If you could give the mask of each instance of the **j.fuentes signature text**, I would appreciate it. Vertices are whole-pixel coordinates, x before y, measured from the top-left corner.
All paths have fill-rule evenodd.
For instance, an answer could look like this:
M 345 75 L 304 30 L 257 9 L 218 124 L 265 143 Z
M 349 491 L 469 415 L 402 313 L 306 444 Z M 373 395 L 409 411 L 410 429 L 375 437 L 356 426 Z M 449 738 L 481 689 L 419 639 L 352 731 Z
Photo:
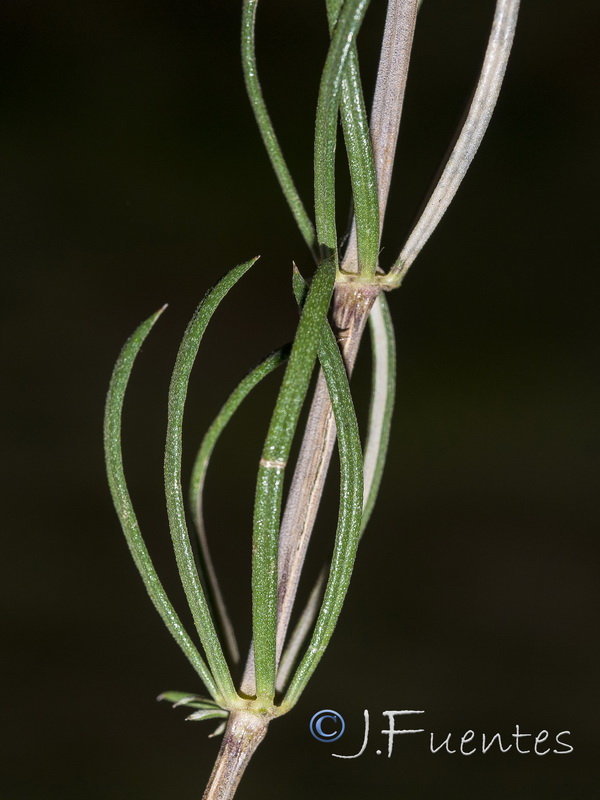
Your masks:
M 449 733 L 442 735 L 432 732 L 426 732 L 425 728 L 412 728 L 400 726 L 397 718 L 409 715 L 420 715 L 426 712 L 419 710 L 387 710 L 382 712 L 386 726 L 379 731 L 386 746 L 387 756 L 391 758 L 397 736 L 428 733 L 429 749 L 432 754 L 444 753 L 468 756 L 478 753 L 484 754 L 490 752 L 506 753 L 512 751 L 521 754 L 532 754 L 543 756 L 551 754 L 562 755 L 572 753 L 574 748 L 567 740 L 572 735 L 568 729 L 552 734 L 545 729 L 535 733 L 521 730 L 521 726 L 516 724 L 512 733 L 477 733 L 470 729 L 461 734 Z M 333 742 L 339 740 L 346 730 L 346 723 L 339 713 L 330 709 L 325 709 L 314 714 L 310 722 L 310 730 L 314 738 L 322 742 Z M 357 752 L 349 754 L 331 753 L 335 758 L 353 759 L 362 756 L 367 749 L 370 738 L 370 711 L 364 709 L 364 728 L 362 745 Z M 376 754 L 381 755 L 383 750 L 375 749 Z

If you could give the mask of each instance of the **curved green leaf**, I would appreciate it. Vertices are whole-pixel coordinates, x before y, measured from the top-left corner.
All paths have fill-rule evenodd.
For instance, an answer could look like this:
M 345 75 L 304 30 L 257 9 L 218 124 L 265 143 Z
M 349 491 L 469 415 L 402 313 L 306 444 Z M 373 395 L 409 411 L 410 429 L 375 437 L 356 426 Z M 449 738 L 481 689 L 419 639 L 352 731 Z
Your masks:
M 186 597 L 221 698 L 225 701 L 238 699 L 231 676 L 211 615 L 197 569 L 185 517 L 181 483 L 182 431 L 184 409 L 190 375 L 204 332 L 214 312 L 227 293 L 255 262 L 255 258 L 233 269 L 208 293 L 200 304 L 186 330 L 178 352 L 170 386 L 168 404 L 168 422 L 165 451 L 165 490 L 169 523 L 178 569 Z
M 258 77 L 255 50 L 255 20 L 258 0 L 244 0 L 242 16 L 242 63 L 246 87 L 253 111 L 264 145 L 281 188 L 295 219 L 297 225 L 316 262 L 316 232 L 314 226 L 307 213 L 297 191 L 281 150 L 264 99 Z
M 200 446 L 192 471 L 189 500 L 196 529 L 198 535 L 201 564 L 205 579 L 205 589 L 207 593 L 209 605 L 214 608 L 230 655 L 234 663 L 239 663 L 239 651 L 233 629 L 219 584 L 210 553 L 203 517 L 203 491 L 206 474 L 212 453 L 221 434 L 244 399 L 257 384 L 275 369 L 287 360 L 289 353 L 289 347 L 284 347 L 270 355 L 245 377 L 230 395 L 205 435 Z
M 373 364 L 373 381 L 367 441 L 364 456 L 364 466 L 365 478 L 363 515 L 361 525 L 361 535 L 365 528 L 373 509 L 380 486 L 388 448 L 396 388 L 396 352 L 393 325 L 387 301 L 384 294 L 380 294 L 374 305 L 369 318 Z
M 497 0 L 492 26 L 478 82 L 466 117 L 451 152 L 419 218 L 389 273 L 388 286 L 395 286 L 399 284 L 437 226 L 453 199 L 475 156 L 487 129 L 500 92 L 514 38 L 519 9 L 520 0 Z
M 138 327 L 123 348 L 116 363 L 111 379 L 106 402 L 104 424 L 104 445 L 108 480 L 112 497 L 129 549 L 149 595 L 164 623 L 204 683 L 211 695 L 216 698 L 218 694 L 214 680 L 208 667 L 191 640 L 169 600 L 157 574 L 141 533 L 128 490 L 123 467 L 121 436 L 121 425 L 124 396 L 134 362 L 145 339 L 163 308 Z

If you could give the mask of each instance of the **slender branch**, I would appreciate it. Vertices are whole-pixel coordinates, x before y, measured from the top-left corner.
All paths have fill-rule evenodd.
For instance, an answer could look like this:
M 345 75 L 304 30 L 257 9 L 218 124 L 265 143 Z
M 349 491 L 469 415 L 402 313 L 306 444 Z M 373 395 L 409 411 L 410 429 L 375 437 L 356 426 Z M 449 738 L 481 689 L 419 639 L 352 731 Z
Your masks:
M 398 285 L 436 227 L 455 195 L 477 151 L 486 131 L 499 95 L 514 37 L 520 0 L 497 0 L 495 14 L 480 76 L 466 120 L 442 174 L 421 216 L 389 273 Z
M 407 80 L 417 13 L 417 0 L 391 0 L 388 7 L 373 103 L 370 126 L 377 171 L 380 218 L 380 225 L 382 227 L 389 193 Z
M 243 711 L 233 711 L 230 716 L 223 738 L 221 747 L 206 789 L 203 796 L 203 800 L 230 800 L 234 795 L 243 774 L 256 749 L 265 737 L 269 722 L 269 717 L 262 717 L 255 714 Z

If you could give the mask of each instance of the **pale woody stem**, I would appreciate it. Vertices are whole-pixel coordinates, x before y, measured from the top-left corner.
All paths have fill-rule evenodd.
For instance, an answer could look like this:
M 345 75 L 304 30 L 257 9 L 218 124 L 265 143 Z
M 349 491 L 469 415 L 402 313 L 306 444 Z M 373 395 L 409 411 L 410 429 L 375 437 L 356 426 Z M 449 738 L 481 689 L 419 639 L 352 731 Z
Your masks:
M 223 738 L 220 750 L 207 786 L 203 796 L 203 800 L 230 800 L 234 795 L 243 773 L 255 751 L 266 735 L 269 719 L 261 717 L 254 713 L 242 711 L 233 711 L 230 716 Z

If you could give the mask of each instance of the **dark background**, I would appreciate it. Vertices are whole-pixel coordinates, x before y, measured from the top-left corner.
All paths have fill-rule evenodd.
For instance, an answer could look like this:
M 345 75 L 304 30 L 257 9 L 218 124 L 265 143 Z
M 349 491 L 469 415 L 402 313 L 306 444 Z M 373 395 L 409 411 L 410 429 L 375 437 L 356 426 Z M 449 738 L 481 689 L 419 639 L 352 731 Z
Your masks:
M 292 258 L 308 273 L 311 262 L 273 179 L 245 98 L 238 55 L 239 2 L 212 0 L 4 0 L 0 9 L 0 160 L 3 426 L 2 729 L 0 800 L 199 798 L 218 747 L 207 725 L 184 723 L 183 714 L 153 700 L 163 689 L 203 690 L 147 600 L 122 538 L 107 490 L 101 450 L 102 407 L 110 372 L 121 344 L 139 322 L 166 301 L 171 305 L 145 346 L 128 395 L 125 422 L 126 468 L 144 532 L 171 592 L 178 598 L 162 499 L 161 468 L 168 380 L 179 336 L 204 291 L 230 267 L 260 252 L 264 257 L 220 309 L 200 354 L 186 420 L 189 452 L 236 381 L 265 353 L 289 339 L 297 316 L 288 290 Z M 597 201 L 599 112 L 597 67 L 600 10 L 593 0 L 525 0 L 504 90 L 487 138 L 453 206 L 391 302 L 398 335 L 399 386 L 390 458 L 377 508 L 359 556 L 348 600 L 330 649 L 295 711 L 274 724 L 243 781 L 239 799 L 358 797 L 588 799 L 597 787 L 598 564 L 598 324 Z M 394 259 L 476 77 L 494 4 L 489 0 L 426 0 L 420 17 L 381 264 Z M 259 60 L 267 99 L 302 195 L 310 202 L 314 104 L 327 41 L 322 3 L 264 0 L 259 12 Z M 250 521 L 254 473 L 275 384 L 260 389 L 225 436 L 208 480 L 208 522 L 243 646 L 248 640 Z M 421 723 L 440 738 L 465 732 L 572 731 L 570 755 L 431 755 L 424 734 L 399 740 L 392 758 L 378 757 L 384 709 L 425 709 Z M 321 707 L 344 714 L 349 732 L 333 747 L 312 740 L 307 721 Z M 360 40 L 366 86 L 370 86 L 384 3 L 375 0 Z M 367 754 L 353 761 L 332 759 L 330 752 L 353 753 L 361 741 L 363 709 L 370 709 L 373 734 Z M 330 543 L 336 503 L 334 487 L 318 535 Z M 365 406 L 368 384 L 360 364 L 355 384 L 359 405 Z

